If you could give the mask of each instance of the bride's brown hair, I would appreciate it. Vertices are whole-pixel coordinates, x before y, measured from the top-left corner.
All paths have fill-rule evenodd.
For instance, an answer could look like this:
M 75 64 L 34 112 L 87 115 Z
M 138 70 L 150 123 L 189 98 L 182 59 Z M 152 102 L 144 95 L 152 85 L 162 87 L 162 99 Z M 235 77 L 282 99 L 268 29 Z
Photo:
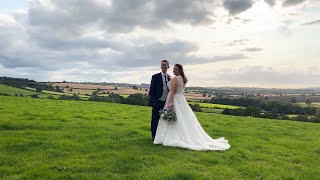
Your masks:
M 183 66 L 180 64 L 175 64 L 176 68 L 177 66 L 180 72 L 181 77 L 182 76 L 184 83 L 187 83 L 188 79 L 186 77 L 184 73 Z

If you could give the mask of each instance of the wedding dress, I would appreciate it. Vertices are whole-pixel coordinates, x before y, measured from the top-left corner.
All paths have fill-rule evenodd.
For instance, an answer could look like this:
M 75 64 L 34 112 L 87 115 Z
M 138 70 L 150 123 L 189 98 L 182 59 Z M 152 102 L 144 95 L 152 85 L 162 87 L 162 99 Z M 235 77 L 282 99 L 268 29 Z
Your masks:
M 204 150 L 202 151 L 211 150 L 226 150 L 230 148 L 229 142 L 222 137 L 218 139 L 212 139 L 203 129 L 189 105 L 185 98 L 184 93 L 184 83 L 181 76 L 176 76 L 178 82 L 178 88 L 173 101 L 173 107 L 176 114 L 177 120 L 175 121 L 166 121 L 160 118 L 157 129 L 156 134 L 154 141 L 154 144 L 161 144 L 165 146 L 169 146 L 187 148 L 193 150 Z M 171 80 L 168 83 L 169 91 L 171 87 Z M 167 103 L 164 108 L 168 109 Z M 170 93 L 167 98 L 167 102 L 169 98 Z

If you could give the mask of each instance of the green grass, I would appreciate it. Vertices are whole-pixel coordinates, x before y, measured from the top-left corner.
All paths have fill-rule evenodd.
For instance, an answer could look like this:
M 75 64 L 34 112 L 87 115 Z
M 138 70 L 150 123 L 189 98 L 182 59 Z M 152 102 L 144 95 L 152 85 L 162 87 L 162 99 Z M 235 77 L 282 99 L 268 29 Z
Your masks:
M 203 108 L 212 108 L 223 109 L 230 108 L 228 109 L 232 109 L 241 108 L 238 106 L 226 105 L 218 104 L 204 103 L 192 101 L 193 102 L 188 102 L 191 104 L 198 104 Z
M 216 113 L 221 114 L 224 110 L 225 109 L 221 109 L 209 108 L 202 108 L 203 112 L 210 113 Z
M 206 113 L 195 113 L 206 132 L 213 138 L 224 137 L 230 141 L 231 149 L 227 151 L 215 151 L 201 152 L 152 144 L 149 129 L 151 108 L 147 107 L 84 101 L 66 101 L 0 96 L 0 179 L 320 179 L 320 145 L 320 124 L 230 116 Z

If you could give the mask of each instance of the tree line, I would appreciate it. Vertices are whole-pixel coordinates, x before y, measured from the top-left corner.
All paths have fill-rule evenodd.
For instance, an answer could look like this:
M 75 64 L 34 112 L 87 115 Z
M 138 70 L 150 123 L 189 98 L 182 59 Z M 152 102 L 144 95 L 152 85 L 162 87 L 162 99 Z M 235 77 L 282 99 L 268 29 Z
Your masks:
M 127 97 L 126 98 L 118 94 L 112 93 L 107 96 L 99 96 L 96 94 L 94 94 L 87 100 L 91 101 L 108 102 L 124 104 L 137 105 L 146 106 L 148 105 L 149 95 L 137 93 L 136 94 L 132 94 Z
M 4 84 L 18 88 L 23 88 L 28 87 L 37 89 L 36 90 L 36 92 L 41 92 L 42 90 L 57 91 L 54 87 L 45 83 L 35 82 L 37 81 L 27 79 L 25 78 L 20 78 L 4 77 L 0 77 L 0 84 Z
M 305 115 L 309 115 L 313 116 L 316 115 L 317 111 L 316 107 L 308 106 L 304 107 L 297 104 L 289 103 L 285 103 L 276 101 L 272 101 L 260 99 L 248 98 L 213 98 L 210 100 L 206 100 L 210 103 L 219 104 L 230 105 L 246 107 L 252 106 L 250 107 L 256 107 L 262 110 L 269 112 L 281 114 L 290 114 Z

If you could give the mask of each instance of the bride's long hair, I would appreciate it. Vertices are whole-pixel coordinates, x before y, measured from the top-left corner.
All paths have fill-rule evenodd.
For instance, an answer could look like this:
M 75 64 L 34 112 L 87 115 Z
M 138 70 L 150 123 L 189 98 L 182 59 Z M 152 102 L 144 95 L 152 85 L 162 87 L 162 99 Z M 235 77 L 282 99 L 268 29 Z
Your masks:
M 186 84 L 188 80 L 185 75 L 183 68 L 184 67 L 180 64 L 175 64 L 176 68 L 177 66 L 180 72 L 180 76 L 181 75 L 185 84 Z

